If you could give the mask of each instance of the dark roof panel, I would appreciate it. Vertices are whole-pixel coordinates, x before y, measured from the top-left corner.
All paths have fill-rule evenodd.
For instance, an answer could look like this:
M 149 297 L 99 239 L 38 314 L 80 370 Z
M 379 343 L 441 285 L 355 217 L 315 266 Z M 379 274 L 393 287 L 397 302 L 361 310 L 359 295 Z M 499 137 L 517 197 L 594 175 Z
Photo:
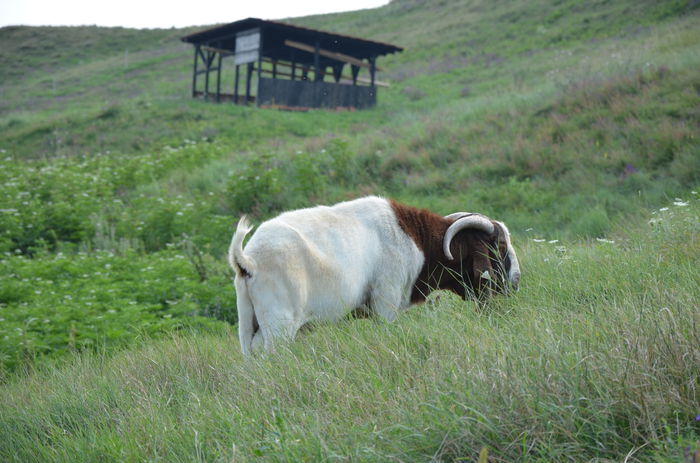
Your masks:
M 236 34 L 243 31 L 258 28 L 263 31 L 263 55 L 278 59 L 287 59 L 292 50 L 284 45 L 284 40 L 292 40 L 312 44 L 318 41 L 321 48 L 350 55 L 361 59 L 384 55 L 402 51 L 403 49 L 394 45 L 293 25 L 284 22 L 264 20 L 257 18 L 248 18 L 242 20 L 204 30 L 181 38 L 182 41 L 198 45 L 207 45 L 234 51 Z

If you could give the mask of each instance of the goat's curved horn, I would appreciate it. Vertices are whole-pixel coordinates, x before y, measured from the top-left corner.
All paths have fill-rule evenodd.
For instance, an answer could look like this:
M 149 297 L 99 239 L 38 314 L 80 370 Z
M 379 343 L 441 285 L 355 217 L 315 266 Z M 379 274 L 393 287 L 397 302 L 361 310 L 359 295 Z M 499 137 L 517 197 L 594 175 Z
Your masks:
M 480 214 L 473 214 L 464 216 L 456 220 L 450 225 L 445 234 L 443 241 L 443 248 L 445 256 L 450 260 L 454 259 L 450 251 L 450 245 L 453 238 L 458 232 L 464 229 L 474 229 L 483 231 L 489 234 L 494 233 L 494 226 L 490 219 Z M 448 215 L 448 218 L 457 214 L 462 214 L 462 212 Z
M 476 213 L 466 212 L 456 212 L 448 215 L 444 217 L 445 219 L 452 220 L 456 220 L 465 216 L 473 215 Z

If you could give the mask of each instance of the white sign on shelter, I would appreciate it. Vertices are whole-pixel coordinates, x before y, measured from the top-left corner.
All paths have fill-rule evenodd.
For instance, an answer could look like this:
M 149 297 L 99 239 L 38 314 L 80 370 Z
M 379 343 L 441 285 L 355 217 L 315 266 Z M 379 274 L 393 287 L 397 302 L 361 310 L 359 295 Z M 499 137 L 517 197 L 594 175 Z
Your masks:
M 234 62 L 236 65 L 248 63 L 257 61 L 259 56 L 261 34 L 259 29 L 250 29 L 252 30 L 243 31 L 236 34 L 236 44 Z

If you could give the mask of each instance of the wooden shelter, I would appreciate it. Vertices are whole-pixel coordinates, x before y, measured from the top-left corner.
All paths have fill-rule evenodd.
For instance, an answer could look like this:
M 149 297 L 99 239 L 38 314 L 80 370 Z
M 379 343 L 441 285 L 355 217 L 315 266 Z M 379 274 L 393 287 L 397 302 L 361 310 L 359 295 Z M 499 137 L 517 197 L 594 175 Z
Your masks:
M 187 35 L 180 40 L 194 45 L 194 64 L 191 95 L 218 102 L 229 101 L 238 104 L 254 103 L 258 106 L 296 109 L 311 108 L 366 108 L 376 105 L 377 86 L 387 86 L 376 79 L 377 68 L 376 61 L 379 56 L 402 51 L 398 46 L 301 27 L 281 22 L 250 18 Z M 233 61 L 233 87 L 228 94 L 222 87 L 222 74 L 225 59 L 230 57 Z

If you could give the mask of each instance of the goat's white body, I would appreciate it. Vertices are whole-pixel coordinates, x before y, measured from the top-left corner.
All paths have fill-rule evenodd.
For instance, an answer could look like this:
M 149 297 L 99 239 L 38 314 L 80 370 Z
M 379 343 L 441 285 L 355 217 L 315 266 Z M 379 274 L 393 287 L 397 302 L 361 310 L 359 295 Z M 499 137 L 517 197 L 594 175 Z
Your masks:
M 414 242 L 401 228 L 389 202 L 379 197 L 367 197 L 327 207 L 323 206 L 287 212 L 260 225 L 241 253 L 239 246 L 248 230 L 246 224 L 240 225 L 233 238 L 230 254 L 231 266 L 240 265 L 249 275 L 237 271 L 235 282 L 239 317 L 239 334 L 243 353 L 247 354 L 262 345 L 270 350 L 274 338 L 285 337 L 292 338 L 301 326 L 312 320 L 337 320 L 356 308 L 365 306 L 386 319 L 393 320 L 397 312 L 409 305 L 412 288 L 426 259 Z M 260 331 L 253 332 L 253 316 L 258 320 Z

